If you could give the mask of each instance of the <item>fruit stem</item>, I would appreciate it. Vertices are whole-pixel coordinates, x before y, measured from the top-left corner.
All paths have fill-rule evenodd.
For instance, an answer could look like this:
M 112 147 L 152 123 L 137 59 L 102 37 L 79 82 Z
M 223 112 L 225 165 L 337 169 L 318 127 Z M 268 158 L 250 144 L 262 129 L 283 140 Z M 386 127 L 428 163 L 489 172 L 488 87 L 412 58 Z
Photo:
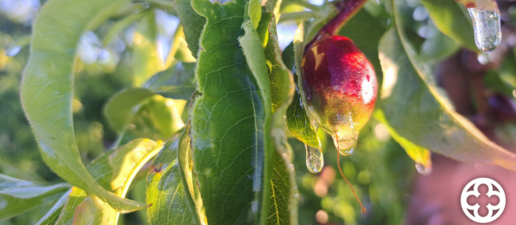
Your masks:
M 345 0 L 334 3 L 335 6 L 339 13 L 321 29 L 314 37 L 305 47 L 305 51 L 311 47 L 316 41 L 321 39 L 327 36 L 332 36 L 338 33 L 345 23 L 357 13 L 368 0 Z
M 335 3 L 335 6 L 339 12 L 332 20 L 323 27 L 319 33 L 324 33 L 334 35 L 341 29 L 346 22 L 358 12 L 367 1 L 368 0 L 344 0 Z
M 356 200 L 357 200 L 361 207 L 361 211 L 362 213 L 366 213 L 366 210 L 361 201 L 358 197 L 352 185 L 346 178 L 344 175 L 343 171 L 340 165 L 340 153 L 338 149 L 337 150 L 337 162 L 338 168 L 340 172 L 341 175 L 350 188 Z

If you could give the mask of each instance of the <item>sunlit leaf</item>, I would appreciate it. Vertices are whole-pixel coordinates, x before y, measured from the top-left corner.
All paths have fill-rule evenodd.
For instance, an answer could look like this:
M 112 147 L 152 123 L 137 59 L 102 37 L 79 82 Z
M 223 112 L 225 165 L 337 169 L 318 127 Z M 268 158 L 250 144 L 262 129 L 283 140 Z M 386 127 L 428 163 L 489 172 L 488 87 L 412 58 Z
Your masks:
M 188 46 L 194 58 L 198 58 L 199 46 L 199 42 L 204 26 L 206 22 L 206 18 L 198 14 L 192 7 L 192 0 L 176 0 L 176 6 L 181 23 L 184 29 L 184 32 Z
M 206 18 L 206 24 L 200 39 L 200 49 L 196 74 L 198 85 L 198 95 L 192 107 L 191 116 L 191 126 L 192 147 L 194 162 L 194 172 L 197 176 L 197 181 L 209 224 L 229 224 L 250 223 L 261 219 L 262 198 L 263 186 L 265 149 L 264 140 L 264 128 L 266 113 L 261 91 L 263 76 L 258 81 L 250 70 L 239 43 L 238 38 L 246 32 L 241 28 L 244 20 L 245 1 L 241 0 L 226 3 L 222 5 L 205 0 L 195 0 L 191 2 L 196 12 Z
M 179 25 L 174 36 L 172 47 L 167 58 L 166 64 L 166 68 L 169 68 L 173 61 L 177 60 L 181 62 L 191 63 L 196 62 L 196 59 L 194 58 L 192 53 L 188 47 L 188 45 L 186 41 L 183 26 Z
M 180 163 L 181 160 L 191 160 L 190 147 L 189 129 L 186 129 L 177 135 L 165 145 L 163 149 L 153 163 L 152 169 L 149 173 L 147 180 L 147 203 L 153 205 L 148 209 L 148 213 L 150 224 L 175 224 L 180 225 L 201 224 L 199 217 L 196 212 L 196 207 L 193 199 L 191 193 L 193 193 L 193 183 L 191 171 L 189 167 L 185 168 L 184 166 L 189 164 L 189 162 Z M 183 155 L 187 157 L 179 157 Z
M 107 189 L 114 191 L 120 196 L 124 197 L 135 175 L 146 162 L 160 151 L 161 145 L 148 139 L 137 139 L 115 150 L 107 151 L 96 159 L 88 166 L 88 170 L 100 185 Z M 93 195 L 87 195 L 81 188 L 73 187 L 66 203 L 56 224 L 107 224 L 116 224 L 118 219 L 119 213 L 114 209 Z
M 130 128 L 128 128 L 125 134 L 132 138 L 150 138 L 156 140 L 167 140 L 177 131 L 183 127 L 184 125 L 181 115 L 186 103 L 184 100 L 175 100 L 158 95 L 154 95 L 145 102 L 138 110 L 135 114 L 134 120 L 132 122 Z
M 145 81 L 158 72 L 165 69 L 165 63 L 163 59 L 162 51 L 159 47 L 157 39 L 157 26 L 154 12 L 151 12 L 140 20 L 138 23 L 136 31 L 134 34 L 133 53 L 134 69 L 134 74 L 133 85 L 136 87 L 143 85 Z
M 132 121 L 136 112 L 138 106 L 139 106 L 151 97 L 156 94 L 152 91 L 147 89 L 141 88 L 131 88 L 123 90 L 116 95 L 112 97 L 106 105 L 104 112 L 108 120 L 113 128 L 118 132 L 123 132 L 126 128 Z
M 126 28 L 137 21 L 151 14 L 152 14 L 152 10 L 144 10 L 139 12 L 125 17 L 115 22 L 108 32 L 104 37 L 103 41 L 103 45 L 107 45 L 121 32 Z
M 59 199 L 65 191 L 71 187 L 67 184 L 43 185 L 37 184 L 29 181 L 21 180 L 0 174 L 0 220 L 4 220 L 34 208 L 51 204 Z
M 156 140 L 165 140 L 171 137 L 177 131 L 184 126 L 181 116 L 181 114 L 187 101 L 170 99 L 154 93 L 150 90 L 141 88 L 129 88 L 115 95 L 107 104 L 105 110 L 105 114 L 112 126 L 120 133 L 125 133 L 128 139 L 141 138 L 150 138 Z
M 43 159 L 52 170 L 69 183 L 82 189 L 91 194 L 95 194 L 119 211 L 133 211 L 146 207 L 145 204 L 121 198 L 99 186 L 85 168 L 81 160 L 75 139 L 72 112 L 72 107 L 74 83 L 74 77 L 73 70 L 75 62 L 76 47 L 82 34 L 87 31 L 95 28 L 118 10 L 130 1 L 124 0 L 115 0 L 108 3 L 101 0 L 82 1 L 78 0 L 49 0 L 41 9 L 33 27 L 33 36 L 31 46 L 31 53 L 28 64 L 24 72 L 21 87 L 21 101 L 28 119 L 31 124 L 40 147 Z

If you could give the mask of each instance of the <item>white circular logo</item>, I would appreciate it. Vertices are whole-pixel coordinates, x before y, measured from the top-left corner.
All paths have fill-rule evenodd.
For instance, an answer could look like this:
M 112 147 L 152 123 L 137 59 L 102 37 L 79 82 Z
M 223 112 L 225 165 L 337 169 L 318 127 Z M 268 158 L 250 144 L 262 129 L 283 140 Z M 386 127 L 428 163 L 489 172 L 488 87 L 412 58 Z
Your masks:
M 461 206 L 463 211 L 468 218 L 475 222 L 480 223 L 487 223 L 491 222 L 495 220 L 503 213 L 506 203 L 506 197 L 503 189 L 500 184 L 493 180 L 489 178 L 478 178 L 469 182 L 464 188 L 461 195 Z M 481 206 L 477 203 L 474 205 L 469 205 L 467 201 L 469 196 L 474 196 L 478 198 L 481 194 L 478 189 L 481 184 L 488 186 L 487 197 L 496 196 L 499 198 L 499 203 L 494 206 L 489 203 L 486 207 L 488 211 L 487 215 L 483 217 L 479 215 L 479 209 Z

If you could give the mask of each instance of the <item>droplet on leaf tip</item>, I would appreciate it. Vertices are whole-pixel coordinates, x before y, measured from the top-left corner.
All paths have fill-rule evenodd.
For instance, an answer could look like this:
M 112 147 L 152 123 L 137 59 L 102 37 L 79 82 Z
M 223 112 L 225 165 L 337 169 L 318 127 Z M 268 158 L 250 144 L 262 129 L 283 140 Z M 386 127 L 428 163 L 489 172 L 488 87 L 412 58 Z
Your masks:
M 309 171 L 313 173 L 320 173 L 324 165 L 324 160 L 323 155 L 320 149 L 307 145 L 305 145 L 306 151 L 306 165 Z

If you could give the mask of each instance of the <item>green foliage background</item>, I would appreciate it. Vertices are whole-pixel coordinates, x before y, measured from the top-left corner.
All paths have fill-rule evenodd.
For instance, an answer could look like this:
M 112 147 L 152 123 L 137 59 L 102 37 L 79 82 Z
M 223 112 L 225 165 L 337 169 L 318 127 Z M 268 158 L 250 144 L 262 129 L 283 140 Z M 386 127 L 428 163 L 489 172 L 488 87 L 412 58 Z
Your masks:
M 361 131 L 356 152 L 340 161 L 346 176 L 355 187 L 359 196 L 370 210 L 365 214 L 361 214 L 348 186 L 338 175 L 335 149 L 329 136 L 321 133 L 326 168 L 322 174 L 312 174 L 306 169 L 304 144 L 292 136 L 287 137 L 293 152 L 293 163 L 296 169 L 295 176 L 299 194 L 298 220 L 300 224 L 316 224 L 315 215 L 322 209 L 328 214 L 330 222 L 350 224 L 401 224 L 405 215 L 406 203 L 405 195 L 410 194 L 416 172 L 413 161 L 396 141 L 390 137 L 386 126 L 376 116 Z M 77 143 L 82 160 L 87 165 L 113 146 L 127 143 L 132 139 L 152 134 L 154 139 L 166 140 L 171 135 L 162 135 L 163 128 L 152 119 L 160 117 L 142 109 L 130 117 L 137 128 L 142 127 L 149 130 L 124 130 L 126 136 L 118 140 L 117 129 L 111 126 L 104 113 L 105 108 L 111 98 L 124 89 L 143 85 L 157 93 L 168 93 L 170 98 L 189 99 L 183 92 L 193 91 L 191 80 L 170 80 L 171 74 L 177 74 L 174 70 L 181 70 L 191 78 L 192 62 L 186 57 L 182 57 L 180 48 L 173 67 L 158 74 L 144 85 L 142 81 L 156 74 L 154 65 L 141 67 L 139 58 L 152 59 L 155 55 L 138 55 L 146 51 L 145 46 L 133 46 L 124 39 L 128 30 L 148 34 L 149 30 L 160 32 L 160 25 L 153 22 L 154 13 L 147 14 L 135 16 L 135 20 L 145 18 L 145 23 L 126 22 L 132 25 L 113 37 L 115 43 L 123 43 L 127 48 L 118 55 L 119 61 L 115 63 L 97 63 L 89 64 L 79 61 L 76 67 L 73 108 L 73 114 Z M 4 15 L 0 16 L 0 174 L 44 184 L 55 184 L 63 182 L 58 176 L 51 172 L 43 162 L 31 129 L 21 107 L 19 96 L 22 71 L 29 57 L 29 49 L 26 45 L 15 56 L 5 56 L 12 46 L 31 33 L 30 27 Z M 428 40 L 417 35 L 417 28 L 422 24 L 411 17 L 415 7 L 436 7 L 431 0 L 414 5 L 402 5 L 398 16 L 404 23 L 404 31 L 411 45 L 430 65 L 449 56 L 459 49 L 459 44 L 472 49 L 471 39 L 456 33 L 445 33 L 446 29 L 439 31 L 435 27 L 445 26 L 438 20 L 429 23 L 437 34 Z M 393 26 L 389 20 L 389 9 L 374 1 L 370 1 L 344 28 L 340 33 L 351 38 L 371 60 L 378 75 L 382 74 L 377 44 L 384 33 Z M 48 212 L 49 204 L 28 211 L 25 215 L 2 221 L 0 225 L 23 224 L 34 224 Z M 145 173 L 136 177 L 127 198 L 145 201 Z M 147 224 L 149 219 L 143 210 L 121 216 L 120 224 Z M 93 31 L 99 37 L 109 36 L 110 30 L 127 14 L 122 13 Z M 177 14 L 167 1 L 149 1 L 152 6 L 164 9 L 171 17 Z M 299 12 L 300 6 L 286 0 L 281 7 L 283 12 Z M 494 80 L 486 80 L 487 85 L 491 82 L 504 82 L 502 92 L 512 88 L 509 78 L 500 80 L 495 76 Z M 166 161 L 170 154 L 178 154 L 169 146 L 168 151 L 157 158 Z M 172 173 L 181 173 L 177 163 L 167 168 Z M 179 114 L 186 122 L 189 102 Z M 514 69 L 507 65 L 502 72 L 514 75 Z M 182 84 L 185 90 L 166 89 Z M 430 18 L 440 18 L 435 10 L 430 12 Z M 185 30 L 186 42 L 190 41 L 191 31 Z M 251 66 L 247 76 L 251 77 L 257 70 Z M 156 100 L 156 105 L 148 105 L 149 108 L 160 106 L 160 100 Z M 248 26 L 255 26 L 251 18 L 244 18 L 250 21 Z M 370 27 L 361 27 L 365 20 Z M 435 51 L 425 51 L 425 49 L 438 49 Z M 155 85 L 164 82 L 168 85 Z M 192 26 L 197 21 L 191 20 Z M 239 28 L 242 20 L 235 27 Z M 245 39 L 240 43 L 246 45 Z M 443 48 L 442 43 L 449 44 Z M 453 8 L 457 12 L 461 9 Z

